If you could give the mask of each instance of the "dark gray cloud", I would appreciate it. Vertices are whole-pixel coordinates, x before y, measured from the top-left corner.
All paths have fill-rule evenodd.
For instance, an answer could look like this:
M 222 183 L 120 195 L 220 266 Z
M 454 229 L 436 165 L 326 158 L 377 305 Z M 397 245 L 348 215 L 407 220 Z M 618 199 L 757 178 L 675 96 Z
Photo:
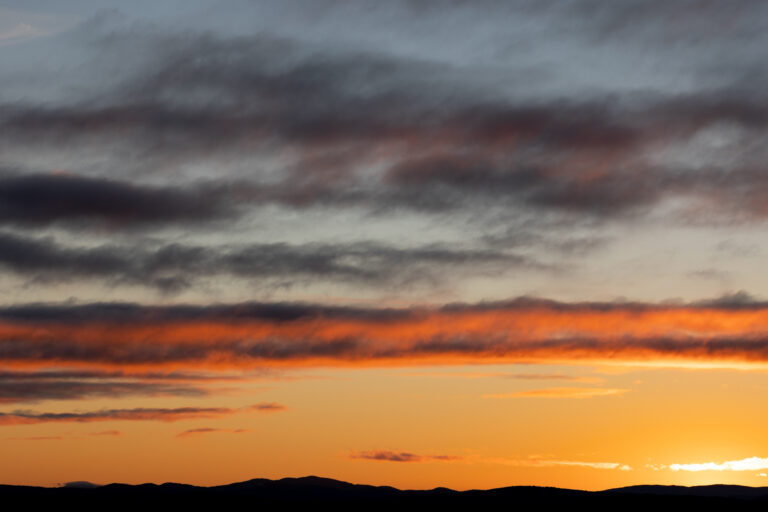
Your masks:
M 528 296 L 501 301 L 486 301 L 475 303 L 451 303 L 437 307 L 421 307 L 385 308 L 342 306 L 302 302 L 247 302 L 228 304 L 217 303 L 204 305 L 191 304 L 151 305 L 123 302 L 100 302 L 83 304 L 53 303 L 18 304 L 0 308 L 0 321 L 22 326 L 49 325 L 71 326 L 97 324 L 132 325 L 158 325 L 166 323 L 207 322 L 238 324 L 251 321 L 262 321 L 279 325 L 318 319 L 388 323 L 394 323 L 421 318 L 431 313 L 452 314 L 512 311 L 543 310 L 559 312 L 645 312 L 677 310 L 743 310 L 760 311 L 768 309 L 768 302 L 759 300 L 747 292 L 740 291 L 712 299 L 687 303 L 663 303 L 622 301 L 602 302 L 587 301 L 566 302 Z M 201 379 L 227 379 L 228 375 L 174 371 L 140 372 L 147 378 L 192 380 Z M 39 375 L 35 374 L 34 379 L 49 374 L 57 378 L 72 376 L 76 378 L 101 377 L 118 377 L 136 375 L 123 371 L 85 371 L 59 373 L 52 371 Z M 0 372 L 0 377 L 9 376 L 23 377 L 23 372 Z
M 74 422 L 81 423 L 105 421 L 160 421 L 171 422 L 189 419 L 208 418 L 237 413 L 240 409 L 223 408 L 181 407 L 179 408 L 144 408 L 122 409 L 109 409 L 87 412 L 66 412 L 62 413 L 40 412 L 21 410 L 10 412 L 0 412 L 0 425 L 36 424 L 41 423 L 64 422 Z
M 0 176 L 0 224 L 26 226 L 45 226 L 56 223 L 80 224 L 98 222 L 100 226 L 115 228 L 139 225 L 177 223 L 196 223 L 208 221 L 233 214 L 231 201 L 224 186 L 158 187 L 142 186 L 116 180 L 72 175 L 60 174 L 17 174 Z
M 241 409 L 235 408 L 209 407 L 148 408 L 116 409 L 103 409 L 98 411 L 53 413 L 49 412 L 37 412 L 25 410 L 17 410 L 10 412 L 0 412 L 0 425 L 36 424 L 40 423 L 69 422 L 84 423 L 106 421 L 160 421 L 171 422 L 192 419 L 211 418 L 239 413 L 258 409 L 254 406 Z
M 480 79 L 487 70 L 472 75 L 455 65 L 367 50 L 343 51 L 269 35 L 230 37 L 191 32 L 170 32 L 139 26 L 92 35 L 90 42 L 101 54 L 144 55 L 125 62 L 124 80 L 93 99 L 50 105 L 19 103 L 0 105 L 0 142 L 9 149 L 70 154 L 76 149 L 104 151 L 109 167 L 97 172 L 107 176 L 147 176 L 168 165 L 177 170 L 213 159 L 225 171 L 209 182 L 154 186 L 99 177 L 32 175 L 0 179 L 0 222 L 34 225 L 88 220 L 118 226 L 200 222 L 224 216 L 237 216 L 269 204 L 290 208 L 360 209 L 383 213 L 399 210 L 444 215 L 499 209 L 509 216 L 559 214 L 561 227 L 578 225 L 579 219 L 612 219 L 647 213 L 670 198 L 691 202 L 677 217 L 706 223 L 716 219 L 763 220 L 768 189 L 760 147 L 768 132 L 765 94 L 734 75 L 733 82 L 672 95 L 660 91 L 631 95 L 583 95 L 515 99 Z M 602 6 L 592 23 L 604 26 L 607 38 L 638 12 L 653 22 L 657 11 L 635 3 L 624 6 Z M 705 135 L 715 139 L 739 138 L 740 152 L 728 147 L 708 148 L 723 157 L 696 162 L 697 142 Z M 572 9 L 551 4 L 546 10 L 520 4 L 513 8 L 563 21 L 573 18 Z M 170 277 L 155 284 L 169 288 L 184 286 L 183 278 Z M 253 163 L 254 154 L 270 160 L 277 170 Z M 226 170 L 233 161 L 250 169 L 230 175 Z M 356 271 L 336 268 L 327 272 L 348 275 Z M 678 5 L 667 9 L 689 11 L 692 7 Z M 240 268 L 235 254 L 228 263 Z
M 103 397 L 118 398 L 128 396 L 200 396 L 208 394 L 208 390 L 186 384 L 162 382 L 110 377 L 108 373 L 90 372 L 0 372 L 0 404 L 9 403 L 35 402 L 45 400 L 72 400 Z
M 90 147 L 106 143 L 126 144 L 144 156 L 138 159 L 151 167 L 169 159 L 187 163 L 221 152 L 223 160 L 254 154 L 285 156 L 276 180 L 254 169 L 251 183 L 239 189 L 251 207 L 274 203 L 289 207 L 359 207 L 378 211 L 400 208 L 422 211 L 457 211 L 495 204 L 606 218 L 650 209 L 666 198 L 694 196 L 713 204 L 714 213 L 764 217 L 762 206 L 767 192 L 760 153 L 742 154 L 728 164 L 705 167 L 653 160 L 668 147 L 685 146 L 706 130 L 737 126 L 748 140 L 761 141 L 768 127 L 764 95 L 747 92 L 740 84 L 669 97 L 659 92 L 627 98 L 579 97 L 518 101 L 487 88 L 474 86 L 450 66 L 371 52 L 316 51 L 297 42 L 267 36 L 226 38 L 207 35 L 139 31 L 111 34 L 102 43 L 106 52 L 113 46 L 149 45 L 157 48 L 156 58 L 141 62 L 119 90 L 104 95 L 99 102 L 53 107 L 14 105 L 0 109 L 3 140 L 15 147 Z M 145 197 L 147 204 L 133 209 L 116 200 L 113 215 L 145 222 L 214 216 L 224 205 L 214 199 L 198 211 L 192 206 L 203 193 L 182 188 L 149 190 L 136 185 L 121 191 L 127 197 Z M 108 201 L 83 213 L 100 218 L 108 215 Z M 83 185 L 117 191 L 118 183 L 85 181 Z M 372 180 L 360 170 L 372 166 L 385 169 Z M 623 18 L 625 9 L 608 9 L 611 18 Z M 65 198 L 51 208 L 72 208 Z M 40 215 L 64 215 L 41 207 Z M 16 213 L 12 216 L 34 218 L 33 213 Z M 64 188 L 57 193 L 76 195 Z
M 373 242 L 356 242 L 345 244 L 329 244 L 311 243 L 295 245 L 283 243 L 220 246 L 201 246 L 173 244 L 150 247 L 110 245 L 91 247 L 66 247 L 49 238 L 34 238 L 0 232 L 0 266 L 17 275 L 49 282 L 63 282 L 78 279 L 100 279 L 118 283 L 153 287 L 169 292 L 180 290 L 190 285 L 201 276 L 233 276 L 272 286 L 319 281 L 387 285 L 418 281 L 425 282 L 436 279 L 436 273 L 448 269 L 477 274 L 521 268 L 545 270 L 548 266 L 523 255 L 497 249 L 463 249 L 437 244 L 412 248 L 399 248 Z
M 409 51 L 399 44 L 346 44 L 276 29 L 248 35 L 137 23 L 104 28 L 98 18 L 78 28 L 67 41 L 94 58 L 81 66 L 83 87 L 49 97 L 0 97 L 0 226 L 0 268 L 35 285 L 90 280 L 89 284 L 141 286 L 172 293 L 233 278 L 260 291 L 328 283 L 367 292 L 437 283 L 456 290 L 456 282 L 533 269 L 573 270 L 573 261 L 611 240 L 625 240 L 628 222 L 667 220 L 705 225 L 765 221 L 768 196 L 765 141 L 768 131 L 766 78 L 747 56 L 717 78 L 698 62 L 689 62 L 701 80 L 683 87 L 633 85 L 633 76 L 605 77 L 605 87 L 577 87 L 578 77 L 601 74 L 586 61 L 557 66 L 569 56 L 569 41 L 588 57 L 600 44 L 627 39 L 613 51 L 596 53 L 610 64 L 636 52 L 668 27 L 656 17 L 691 8 L 686 2 L 670 8 L 659 3 L 601 6 L 581 1 L 568 8 L 555 3 L 489 3 L 492 12 L 514 12 L 536 22 L 520 29 L 520 35 L 563 33 L 530 52 L 530 60 L 554 68 L 511 80 L 521 69 L 510 64 L 519 47 L 502 48 L 516 32 L 469 4 L 418 7 L 455 21 L 462 12 L 486 18 L 499 53 L 491 58 L 467 58 L 472 51 L 448 59 L 426 34 L 424 51 Z M 686 19 L 704 33 L 715 28 L 702 22 L 729 10 L 721 6 L 699 10 Z M 751 31 L 741 18 L 731 26 L 738 37 L 719 32 L 713 44 L 725 47 Z M 133 236 L 158 227 L 169 228 L 178 244 Z M 399 226 L 405 233 L 410 246 L 392 244 Z M 553 288 L 525 280 L 515 290 Z M 293 244 L 274 243 L 287 225 Z M 468 228 L 473 236 L 460 245 L 449 243 Z M 608 265 L 607 284 L 618 270 L 616 258 Z M 573 74 L 574 87 L 549 87 L 548 80 L 568 85 Z M 103 79 L 102 67 L 120 71 Z M 429 226 L 420 238 L 411 227 Z M 73 238 L 80 228 L 90 228 L 82 238 Z
M 119 398 L 133 396 L 169 396 L 196 397 L 209 395 L 216 389 L 209 384 L 238 381 L 259 376 L 249 372 L 228 373 L 160 371 L 154 372 L 143 371 L 129 372 L 118 370 L 51 369 L 46 368 L 33 370 L 0 370 L 0 403 L 29 403 L 47 400 L 76 400 L 94 398 Z M 280 404 L 259 404 L 266 407 Z M 112 435 L 115 431 L 109 431 L 107 435 Z
M 399 462 L 419 462 L 442 461 L 451 461 L 460 460 L 462 457 L 447 455 L 423 455 L 407 452 L 397 452 L 386 450 L 374 450 L 370 451 L 354 452 L 348 456 L 352 459 L 362 459 L 378 461 Z

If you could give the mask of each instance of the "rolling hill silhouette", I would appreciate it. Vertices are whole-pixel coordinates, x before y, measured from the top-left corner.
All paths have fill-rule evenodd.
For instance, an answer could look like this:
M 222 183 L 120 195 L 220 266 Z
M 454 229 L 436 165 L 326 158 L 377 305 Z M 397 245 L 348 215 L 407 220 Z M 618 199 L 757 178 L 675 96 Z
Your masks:
M 205 487 L 174 483 L 129 485 L 116 483 L 100 486 L 89 485 L 85 482 L 54 488 L 0 485 L 1 503 L 30 507 L 48 506 L 53 507 L 72 506 L 79 510 L 98 509 L 106 510 L 127 509 L 156 510 L 171 508 L 189 510 L 271 509 L 288 506 L 320 506 L 338 509 L 381 510 L 388 509 L 409 510 L 438 507 L 442 509 L 533 510 L 566 507 L 588 507 L 592 510 L 634 510 L 638 509 L 667 510 L 679 509 L 730 510 L 735 507 L 762 508 L 768 505 L 768 487 L 755 488 L 742 486 L 716 485 L 691 487 L 643 485 L 594 492 L 547 487 L 515 486 L 484 490 L 457 491 L 440 487 L 429 490 L 402 490 L 387 486 L 360 485 L 321 477 L 310 476 L 301 478 L 285 478 L 278 480 L 256 479 L 225 485 Z

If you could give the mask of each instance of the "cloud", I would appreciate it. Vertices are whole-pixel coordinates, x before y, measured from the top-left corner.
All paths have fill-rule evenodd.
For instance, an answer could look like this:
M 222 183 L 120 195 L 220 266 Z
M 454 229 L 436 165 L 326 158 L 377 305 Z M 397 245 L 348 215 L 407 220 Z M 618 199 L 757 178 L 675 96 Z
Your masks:
M 514 380 L 558 380 L 591 383 L 598 383 L 604 380 L 598 377 L 586 377 L 571 375 L 559 374 L 514 373 L 498 372 L 474 372 L 452 371 L 410 371 L 407 375 L 432 377 L 453 378 L 457 377 L 462 378 L 500 378 Z
M 108 431 L 93 432 L 88 435 L 92 436 L 118 436 L 122 435 L 121 431 L 115 430 L 106 430 Z
M 473 274 L 509 271 L 513 269 L 546 270 L 553 268 L 530 257 L 508 251 L 492 249 L 465 249 L 438 244 L 409 248 L 403 248 L 375 242 L 353 242 L 346 244 L 304 243 L 230 244 L 216 247 L 176 244 L 143 247 L 105 244 L 93 247 L 71 247 L 63 245 L 48 237 L 28 237 L 0 231 L 0 267 L 10 273 L 48 283 L 69 282 L 74 280 L 97 279 L 116 285 L 136 285 L 156 288 L 166 292 L 177 292 L 211 276 L 231 276 L 270 286 L 316 281 L 354 284 L 391 285 L 418 282 L 437 282 L 440 273 L 450 270 Z
M 619 395 L 629 391 L 625 389 L 593 388 L 559 387 L 557 388 L 552 388 L 529 390 L 504 394 L 495 394 L 483 395 L 487 398 L 574 398 L 576 399 Z
M 287 408 L 283 404 L 275 403 L 260 403 L 251 406 L 250 409 L 255 410 L 261 412 L 273 412 L 282 411 Z
M 718 463 L 713 462 L 701 463 L 673 464 L 662 466 L 662 468 L 667 468 L 673 471 L 686 471 L 690 472 L 707 471 L 755 471 L 768 469 L 768 458 L 751 457 L 745 459 L 729 461 Z
M 56 106 L 18 103 L 0 105 L 1 142 L 23 156 L 39 150 L 61 156 L 74 149 L 104 152 L 111 164 L 133 175 L 170 164 L 179 169 L 207 157 L 220 163 L 247 162 L 255 153 L 278 164 L 277 172 L 258 169 L 256 180 L 239 190 L 253 208 L 276 204 L 288 208 L 318 207 L 388 212 L 403 209 L 424 213 L 473 212 L 494 206 L 504 210 L 556 213 L 567 226 L 569 217 L 612 220 L 645 213 L 672 198 L 687 203 L 683 212 L 700 216 L 702 223 L 721 216 L 749 221 L 764 218 L 768 183 L 763 177 L 760 153 L 734 150 L 760 141 L 768 128 L 762 97 L 737 84 L 671 95 L 659 91 L 622 102 L 611 96 L 580 95 L 517 99 L 489 91 L 482 81 L 501 77 L 480 75 L 477 83 L 467 79 L 467 71 L 445 63 L 365 51 L 341 52 L 278 37 L 220 37 L 207 33 L 165 33 L 154 28 L 136 27 L 130 30 L 112 30 L 93 41 L 104 54 L 148 54 L 138 62 L 125 61 L 125 80 L 100 95 L 101 102 L 72 102 Z M 86 215 L 96 219 L 146 223 L 197 220 L 227 211 L 225 197 L 239 197 L 230 190 L 199 202 L 199 212 L 189 205 L 202 195 L 192 185 L 170 186 L 128 185 L 100 177 L 60 178 L 38 175 L 9 178 L 8 191 L 28 182 L 25 192 L 30 198 L 52 197 L 51 207 L 33 211 L 10 193 L 9 221 L 46 223 Z M 700 163 L 691 154 L 704 154 L 697 146 L 708 135 L 723 141 L 716 153 L 725 157 Z M 91 208 L 73 201 L 79 193 L 96 200 Z M 116 147 L 134 158 L 115 160 Z M 117 197 L 114 206 L 98 197 Z M 90 190 L 105 190 L 106 196 L 91 195 Z M 50 188 L 49 183 L 62 183 L 62 189 Z M 127 198 L 146 199 L 144 206 Z
M 60 413 L 46 412 L 42 413 L 22 410 L 0 413 L 0 425 L 20 425 L 46 423 L 71 422 L 84 423 L 106 421 L 157 421 L 172 422 L 193 419 L 204 419 L 233 414 L 250 409 L 184 407 L 179 408 L 145 408 L 123 409 L 106 409 L 89 412 L 68 412 Z
M 596 469 L 604 469 L 626 471 L 632 470 L 632 467 L 628 465 L 614 462 L 596 462 L 552 459 L 542 459 L 534 457 L 524 459 L 515 459 L 495 458 L 483 459 L 484 462 L 498 464 L 528 467 L 554 467 L 558 466 L 573 467 L 584 467 Z
M 399 462 L 432 462 L 436 461 L 447 462 L 462 460 L 462 457 L 447 455 L 422 455 L 406 452 L 396 452 L 385 450 L 375 450 L 371 451 L 352 452 L 348 457 L 352 459 L 361 459 L 378 461 Z
M 431 462 L 451 462 L 470 463 L 497 464 L 527 467 L 554 467 L 558 466 L 573 467 L 584 467 L 596 469 L 604 469 L 626 471 L 632 470 L 631 466 L 614 462 L 597 462 L 550 459 L 531 457 L 524 459 L 492 458 L 482 457 L 465 457 L 449 455 L 424 455 L 408 452 L 400 452 L 385 450 L 351 452 L 348 458 L 390 462 L 420 463 Z
M 35 402 L 43 400 L 71 400 L 100 397 L 149 396 L 202 396 L 208 393 L 207 389 L 186 384 L 139 380 L 116 373 L 98 372 L 0 372 L 0 404 Z
M 249 429 L 236 429 L 222 428 L 202 427 L 200 428 L 190 429 L 179 433 L 176 437 L 182 438 L 195 436 L 203 434 L 216 433 L 244 433 L 249 431 Z
M 192 382 L 211 382 L 239 380 L 243 378 L 242 374 L 218 373 L 203 371 L 190 372 L 168 371 L 145 371 L 133 369 L 119 370 L 69 369 L 17 370 L 10 370 L 0 369 L 0 381 L 18 381 L 22 382 L 33 381 L 99 380 L 113 380 L 130 379 L 151 381 Z M 262 376 L 262 373 L 249 373 L 250 377 Z
M 107 178 L 80 176 L 64 173 L 36 174 L 17 174 L 0 175 L 0 224 L 43 227 L 55 223 L 86 224 L 90 222 L 113 228 L 141 225 L 161 225 L 167 223 L 198 223 L 234 215 L 227 185 L 191 185 L 183 187 L 159 186 L 144 186 Z
M 676 305 L 645 303 L 568 303 L 522 298 L 503 302 L 386 309 L 345 307 L 300 303 L 248 303 L 225 305 L 142 306 L 134 304 L 34 305 L 0 308 L 0 356 L 6 364 L 63 365 L 89 365 L 94 368 L 136 369 L 141 371 L 246 369 L 292 365 L 411 364 L 414 360 L 426 364 L 493 362 L 587 361 L 750 364 L 768 362 L 768 307 L 762 302 L 727 304 L 696 303 Z
M 188 437 L 193 435 L 200 434 L 220 432 L 229 431 L 225 429 L 206 427 L 200 427 L 202 428 L 190 429 L 185 431 L 178 434 L 177 437 Z

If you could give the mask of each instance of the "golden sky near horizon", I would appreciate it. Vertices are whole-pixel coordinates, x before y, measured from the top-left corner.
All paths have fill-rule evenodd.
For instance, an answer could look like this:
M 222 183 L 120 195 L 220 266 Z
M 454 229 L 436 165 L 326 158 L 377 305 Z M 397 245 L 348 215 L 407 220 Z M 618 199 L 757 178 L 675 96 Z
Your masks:
M 762 371 L 723 369 L 654 369 L 620 366 L 506 365 L 457 366 L 291 371 L 283 378 L 261 379 L 216 393 L 215 397 L 183 400 L 184 405 L 240 408 L 267 400 L 286 405 L 284 410 L 267 412 L 239 411 L 224 416 L 166 422 L 110 421 L 5 426 L 0 444 L 7 461 L 0 476 L 5 483 L 47 485 L 82 479 L 101 483 L 117 481 L 131 483 L 177 481 L 212 486 L 258 477 L 273 478 L 317 474 L 348 481 L 406 488 L 430 488 L 440 485 L 458 489 L 498 487 L 508 485 L 547 485 L 586 489 L 601 489 L 647 482 L 681 485 L 728 483 L 763 486 L 765 469 L 712 471 L 671 470 L 670 465 L 733 461 L 752 457 L 768 451 L 762 428 L 767 419 L 761 404 L 768 382 Z M 88 399 L 88 410 L 141 407 L 167 408 L 181 405 L 179 398 L 129 399 Z M 82 409 L 82 402 L 64 402 L 55 407 L 37 407 L 56 412 Z M 609 394 L 590 394 L 594 391 L 611 390 Z M 542 389 L 551 393 L 525 394 Z

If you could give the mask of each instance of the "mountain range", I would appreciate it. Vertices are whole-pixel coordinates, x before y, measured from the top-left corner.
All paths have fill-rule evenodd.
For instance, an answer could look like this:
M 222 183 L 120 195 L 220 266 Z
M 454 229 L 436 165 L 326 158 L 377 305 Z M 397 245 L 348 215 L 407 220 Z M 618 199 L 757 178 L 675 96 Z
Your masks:
M 458 491 L 441 487 L 429 490 L 402 490 L 388 486 L 359 485 L 332 479 L 311 476 L 299 478 L 285 478 L 278 480 L 256 479 L 225 485 L 204 487 L 175 483 L 130 485 L 117 483 L 98 485 L 87 482 L 73 482 L 55 488 L 26 486 L 0 485 L 0 500 L 6 504 L 18 504 L 26 508 L 33 506 L 72 506 L 80 510 L 96 509 L 103 510 L 128 509 L 161 510 L 182 508 L 188 510 L 250 508 L 271 510 L 276 507 L 291 507 L 324 506 L 340 509 L 380 510 L 393 508 L 409 510 L 437 507 L 444 509 L 484 509 L 527 510 L 545 508 L 582 506 L 594 510 L 619 510 L 636 509 L 671 510 L 681 508 L 703 510 L 763 507 L 768 506 L 768 487 L 752 487 L 728 485 L 717 485 L 686 487 L 680 486 L 643 485 L 598 491 L 586 491 L 548 487 L 516 486 L 482 490 Z

